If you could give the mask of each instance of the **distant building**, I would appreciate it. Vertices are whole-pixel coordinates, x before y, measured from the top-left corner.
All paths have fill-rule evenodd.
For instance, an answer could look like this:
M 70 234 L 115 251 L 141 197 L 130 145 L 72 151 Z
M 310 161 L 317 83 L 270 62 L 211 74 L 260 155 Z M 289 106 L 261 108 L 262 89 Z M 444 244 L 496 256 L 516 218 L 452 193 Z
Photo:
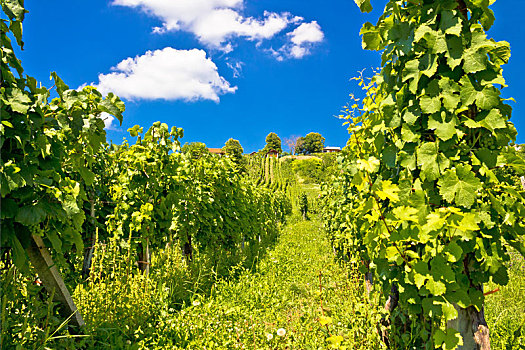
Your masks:
M 324 147 L 323 152 L 324 153 L 330 153 L 337 152 L 341 152 L 341 148 L 339 147 Z
M 209 152 L 213 154 L 223 155 L 225 154 L 223 150 L 221 149 L 223 148 L 208 148 Z
M 266 154 L 266 156 L 273 157 L 277 157 L 279 156 L 279 152 L 275 150 L 269 150 Z

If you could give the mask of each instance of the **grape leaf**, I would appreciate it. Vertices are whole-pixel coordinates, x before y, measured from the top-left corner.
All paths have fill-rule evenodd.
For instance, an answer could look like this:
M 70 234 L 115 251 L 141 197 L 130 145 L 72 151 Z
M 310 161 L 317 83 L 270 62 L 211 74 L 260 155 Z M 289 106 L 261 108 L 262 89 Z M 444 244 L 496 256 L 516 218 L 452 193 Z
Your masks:
M 365 12 L 367 13 L 371 12 L 373 8 L 372 7 L 370 1 L 371 0 L 354 0 L 355 2 L 359 7 L 361 11 L 361 12 Z
M 417 157 L 418 165 L 421 166 L 421 174 L 424 179 L 433 180 L 437 179 L 443 170 L 444 171 L 449 165 L 449 161 L 444 155 L 439 152 L 439 148 L 438 143 L 432 142 L 427 142 L 420 146 L 417 150 Z
M 481 189 L 482 185 L 480 181 L 471 170 L 472 169 L 470 165 L 459 165 L 454 169 L 450 169 L 445 172 L 443 176 L 438 182 L 439 192 L 444 199 L 450 203 L 454 203 L 469 209 L 474 203 L 476 198 L 476 192 Z
M 449 121 L 445 121 L 446 115 L 445 113 L 437 114 L 437 113 L 432 115 L 429 119 L 428 126 L 430 130 L 435 130 L 435 133 L 440 139 L 445 141 L 451 139 L 456 133 L 456 120 L 454 116 L 449 116 Z

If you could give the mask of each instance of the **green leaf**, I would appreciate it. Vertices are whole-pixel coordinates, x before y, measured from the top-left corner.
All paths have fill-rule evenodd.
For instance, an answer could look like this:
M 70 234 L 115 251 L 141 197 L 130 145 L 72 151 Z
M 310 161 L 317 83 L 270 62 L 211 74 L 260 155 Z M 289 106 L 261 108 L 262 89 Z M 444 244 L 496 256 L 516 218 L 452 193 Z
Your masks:
M 479 90 L 475 88 L 468 76 L 463 76 L 460 81 L 462 86 L 460 95 L 461 97 L 461 101 L 465 106 L 469 106 L 475 102 L 478 107 L 482 109 L 488 110 L 498 105 L 500 101 L 499 98 L 499 90 L 491 86 L 486 86 Z
M 429 40 L 428 38 L 432 37 L 432 39 L 436 35 L 434 30 L 430 27 L 424 24 L 419 26 L 416 30 L 414 34 L 414 42 L 420 42 L 423 38 L 427 37 L 427 40 Z
M 446 55 L 447 59 L 447 63 L 452 70 L 456 68 L 456 67 L 460 65 L 463 59 L 463 49 L 462 38 L 455 36 L 446 36 L 447 50 Z
M 460 333 L 452 328 L 447 328 L 446 332 L 438 328 L 434 333 L 433 337 L 436 347 L 437 348 L 441 348 L 445 350 L 449 350 L 456 349 L 458 345 L 463 345 L 463 341 Z
M 448 261 L 452 262 L 456 262 L 460 260 L 462 256 L 463 252 L 463 251 L 460 246 L 456 243 L 452 242 L 447 245 L 443 251 L 444 256 L 446 257 Z
M 371 0 L 354 0 L 355 2 L 359 7 L 361 11 L 361 12 L 365 12 L 367 13 L 371 12 L 373 8 L 372 7 L 370 1 Z
M 23 31 L 22 22 L 20 21 L 13 21 L 15 22 L 11 22 L 11 24 L 9 28 L 13 34 L 19 46 L 20 46 L 22 50 L 24 46 L 24 44 L 22 40 L 22 35 Z
M 435 281 L 432 277 L 428 279 L 425 285 L 432 295 L 437 296 L 443 295 L 446 291 L 446 287 L 444 283 L 439 281 Z
M 392 168 L 396 166 L 396 164 L 397 150 L 395 146 L 389 146 L 383 150 L 382 155 L 382 160 L 387 166 Z
M 490 112 L 485 112 L 479 116 L 483 118 L 484 119 L 479 120 L 479 124 L 494 133 L 495 130 L 505 128 L 506 126 L 505 118 L 501 115 L 501 112 L 497 109 L 491 109 Z
M 406 221 L 406 222 L 410 221 L 417 222 L 418 220 L 418 216 L 419 210 L 415 208 L 411 207 L 403 206 L 398 207 L 394 208 L 392 212 L 396 218 L 397 218 L 401 221 Z
M 493 277 L 493 282 L 499 285 L 503 286 L 507 285 L 509 281 L 509 277 L 507 268 L 506 266 L 502 266 L 493 274 L 492 279 Z
M 419 116 L 420 115 L 417 115 L 412 111 L 408 109 L 404 112 L 403 117 L 403 119 L 407 124 L 412 125 L 418 120 Z
M 496 167 L 497 161 L 497 153 L 496 151 L 492 151 L 486 148 L 485 148 L 474 151 L 475 156 L 489 168 L 493 168 Z
M 24 9 L 23 0 L 3 0 L 2 3 L 2 9 L 9 18 L 11 20 L 15 20 L 21 22 L 24 20 L 24 15 L 27 11 Z
M 70 88 L 64 83 L 64 82 L 57 74 L 56 72 L 52 72 L 50 76 L 50 79 L 53 79 L 55 83 L 55 86 L 57 90 L 57 92 L 62 98 L 63 93 Z
M 430 78 L 432 78 L 437 71 L 439 63 L 438 62 L 438 56 L 430 53 L 426 53 L 420 58 L 420 62 L 419 66 L 421 73 L 425 75 Z
M 104 111 L 114 116 L 119 122 L 122 126 L 123 117 L 122 113 L 124 112 L 125 106 L 118 96 L 116 96 L 112 93 L 109 93 L 106 98 L 101 101 L 100 105 Z
M 29 274 L 29 266 L 27 256 L 25 251 L 22 245 L 16 236 L 17 235 L 10 234 L 8 237 L 9 245 L 12 249 L 12 256 L 13 262 L 17 268 L 25 274 Z
M 2 198 L 1 201 L 0 219 L 6 219 L 15 217 L 18 210 L 18 206 L 16 202 L 13 199 L 9 198 Z
M 451 116 L 448 119 L 444 112 L 440 114 L 433 114 L 429 119 L 428 125 L 429 129 L 434 130 L 436 135 L 442 140 L 445 141 L 451 139 L 456 133 L 456 121 L 455 117 Z M 447 118 L 449 121 L 446 121 Z
M 420 106 L 421 110 L 423 113 L 432 114 L 437 112 L 440 111 L 441 107 L 441 101 L 439 97 L 433 97 L 433 98 L 426 96 L 422 96 L 420 99 Z
M 47 215 L 45 210 L 43 210 L 40 206 L 36 205 L 28 205 L 19 209 L 14 221 L 21 223 L 23 225 L 28 226 L 35 225 L 43 221 Z
M 520 175 L 525 175 L 525 157 L 518 155 L 516 151 L 511 147 L 507 147 L 504 151 L 499 154 L 497 160 L 497 166 L 507 166 L 512 167 L 514 171 L 515 171 Z
M 95 176 L 95 174 L 89 169 L 85 167 L 79 167 L 79 169 L 78 170 L 84 181 L 87 186 L 91 186 L 93 183 Z
M 459 37 L 461 35 L 462 25 L 461 26 L 462 21 L 459 16 L 459 14 L 457 11 L 445 10 L 441 12 L 440 29 L 446 34 L 454 35 Z
M 463 56 L 464 60 L 463 68 L 466 73 L 475 73 L 483 70 L 487 67 L 488 63 L 488 58 L 487 54 L 484 49 L 479 49 L 471 47 L 465 51 Z
M 474 203 L 476 199 L 476 194 L 482 187 L 480 180 L 475 176 L 470 165 L 459 165 L 454 169 L 447 170 L 442 178 L 438 182 L 439 192 L 444 199 L 450 203 L 455 203 L 466 208 L 470 208 Z
M 450 161 L 443 155 L 439 151 L 439 147 L 437 142 L 428 142 L 421 145 L 417 150 L 417 155 L 418 165 L 421 166 L 421 174 L 423 179 L 427 179 L 431 181 L 436 179 L 440 176 L 441 172 L 448 168 Z
M 30 106 L 31 100 L 27 94 L 23 91 L 17 88 L 13 88 L 10 95 L 6 102 L 6 104 L 11 106 L 11 109 L 15 112 L 21 113 L 22 114 L 26 114 Z
M 442 305 L 442 309 L 444 317 L 446 322 L 457 318 L 458 317 L 458 313 L 457 309 L 453 305 L 449 303 L 446 303 Z
M 362 45 L 363 49 L 368 50 L 380 50 L 382 46 L 382 39 L 379 31 L 374 25 L 369 22 L 366 22 L 361 29 L 360 33 L 362 36 Z
M 458 228 L 462 229 L 463 231 L 467 230 L 472 231 L 476 231 L 480 229 L 477 223 L 481 221 L 480 220 L 476 215 L 477 214 L 470 212 L 472 213 L 465 213 L 463 217 L 458 226 Z
M 45 233 L 46 238 L 51 242 L 53 249 L 59 253 L 62 253 L 62 241 L 54 230 L 50 229 L 51 230 L 47 230 Z
M 435 281 L 436 280 L 444 280 L 448 282 L 455 282 L 455 274 L 451 267 L 449 266 L 447 261 L 440 255 L 435 256 L 430 262 L 431 268 L 431 273 Z
M 508 42 L 504 41 L 499 41 L 501 42 L 495 42 L 494 45 L 493 49 L 489 50 L 489 55 L 491 59 L 496 65 L 500 65 L 507 64 L 511 56 L 510 45 Z
M 402 71 L 403 81 L 404 82 L 408 80 L 412 79 L 409 84 L 409 89 L 414 95 L 417 91 L 419 81 L 421 76 L 419 68 L 419 60 L 415 59 L 415 60 L 408 61 L 405 65 L 405 69 Z
M 430 212 L 426 217 L 426 221 L 422 228 L 422 233 L 425 233 L 419 236 L 422 243 L 427 243 L 430 237 L 427 235 L 431 232 L 441 230 L 444 226 L 446 218 L 442 216 L 439 212 Z
M 464 308 L 468 308 L 471 304 L 471 300 L 466 290 L 461 289 L 451 293 L 447 293 L 447 300 L 452 303 L 456 303 L 459 307 Z
M 130 134 L 130 136 L 135 137 L 137 137 L 139 133 L 141 133 L 143 132 L 143 128 L 142 128 L 138 125 L 136 125 L 132 128 L 128 128 L 127 130 Z
M 381 182 L 381 190 L 376 191 L 376 194 L 382 199 L 388 199 L 395 203 L 395 202 L 399 201 L 399 195 L 398 197 L 399 187 L 395 184 L 393 184 L 390 180 L 386 180 Z

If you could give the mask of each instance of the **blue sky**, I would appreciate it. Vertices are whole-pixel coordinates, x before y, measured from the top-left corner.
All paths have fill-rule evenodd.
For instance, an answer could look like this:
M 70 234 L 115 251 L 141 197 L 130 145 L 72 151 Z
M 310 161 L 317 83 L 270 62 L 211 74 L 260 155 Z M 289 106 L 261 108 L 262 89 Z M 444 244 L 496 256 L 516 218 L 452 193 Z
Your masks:
M 348 135 L 342 121 L 334 117 L 347 102 L 349 93 L 359 93 L 359 88 L 348 80 L 363 69 L 380 66 L 379 53 L 362 50 L 359 29 L 365 21 L 376 22 L 385 0 L 371 0 L 375 10 L 370 14 L 361 14 L 352 0 L 333 0 L 329 2 L 318 0 L 180 0 L 48 1 L 26 0 L 25 5 L 29 12 L 24 23 L 25 50 L 19 54 L 26 72 L 50 87 L 49 73 L 55 70 L 72 89 L 93 82 L 104 92 L 114 90 L 126 103 L 123 126 L 113 123 L 108 129 L 108 139 L 119 144 L 128 134 L 126 130 L 136 124 L 147 127 L 157 120 L 185 129 L 184 142 L 201 141 L 212 147 L 222 147 L 229 137 L 239 140 L 247 153 L 263 148 L 265 136 L 274 131 L 283 139 L 292 135 L 302 136 L 311 131 L 320 132 L 326 139 L 326 146 L 345 146 Z M 525 143 L 525 91 L 522 87 L 524 81 L 525 43 L 521 14 L 525 12 L 525 0 L 499 0 L 492 6 L 496 16 L 496 23 L 488 33 L 489 37 L 510 42 L 512 53 L 511 62 L 503 68 L 508 87 L 503 90 L 503 96 L 516 98 L 512 119 L 518 130 L 518 143 Z

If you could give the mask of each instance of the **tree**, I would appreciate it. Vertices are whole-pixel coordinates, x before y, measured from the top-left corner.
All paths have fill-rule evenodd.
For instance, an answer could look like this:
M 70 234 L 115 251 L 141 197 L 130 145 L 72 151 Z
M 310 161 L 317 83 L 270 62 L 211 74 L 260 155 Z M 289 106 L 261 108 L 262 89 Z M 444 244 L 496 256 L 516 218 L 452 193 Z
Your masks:
M 222 149 L 226 156 L 230 157 L 234 163 L 235 163 L 242 169 L 246 168 L 245 167 L 245 161 L 243 155 L 244 151 L 239 141 L 231 138 L 230 139 L 226 141 L 225 145 Z
M 191 143 L 186 143 L 182 148 L 182 153 L 187 154 L 193 159 L 197 159 L 200 158 L 205 155 L 210 153 L 208 149 L 204 143 L 198 142 L 193 142 Z
M 291 155 L 295 154 L 299 138 L 298 136 L 294 135 L 284 139 L 285 144 L 289 147 L 290 153 Z
M 266 145 L 264 149 L 262 150 L 265 152 L 273 151 L 277 151 L 279 154 L 282 153 L 281 142 L 281 140 L 276 133 L 270 132 L 267 136 L 265 140 L 266 141 Z
M 357 78 L 367 93 L 361 105 L 349 108 L 349 138 L 341 175 L 343 200 L 334 203 L 349 210 L 338 215 L 345 217 L 346 236 L 353 236 L 347 242 L 347 248 L 369 267 L 385 295 L 391 294 L 386 306 L 391 313 L 390 341 L 403 348 L 453 349 L 462 344 L 464 349 L 490 349 L 489 329 L 484 317 L 484 285 L 490 281 L 505 286 L 509 280 L 505 262 L 509 260 L 509 248 L 514 247 L 525 256 L 523 213 L 525 209 L 525 192 L 517 190 L 494 170 L 501 168 L 513 168 L 521 177 L 525 172 L 525 162 L 509 144 L 518 134 L 510 120 L 512 109 L 501 96 L 500 86 L 506 86 L 501 67 L 510 57 L 509 43 L 488 39 L 485 33 L 495 20 L 488 1 L 454 0 L 389 0 L 377 24 L 365 23 L 361 30 L 364 49 L 382 50 L 383 69 L 370 81 Z M 370 0 L 355 0 L 363 11 L 371 11 Z
M 309 154 L 323 152 L 325 139 L 320 133 L 311 132 L 304 137 L 300 137 L 297 141 L 296 149 L 296 153 L 301 154 Z

